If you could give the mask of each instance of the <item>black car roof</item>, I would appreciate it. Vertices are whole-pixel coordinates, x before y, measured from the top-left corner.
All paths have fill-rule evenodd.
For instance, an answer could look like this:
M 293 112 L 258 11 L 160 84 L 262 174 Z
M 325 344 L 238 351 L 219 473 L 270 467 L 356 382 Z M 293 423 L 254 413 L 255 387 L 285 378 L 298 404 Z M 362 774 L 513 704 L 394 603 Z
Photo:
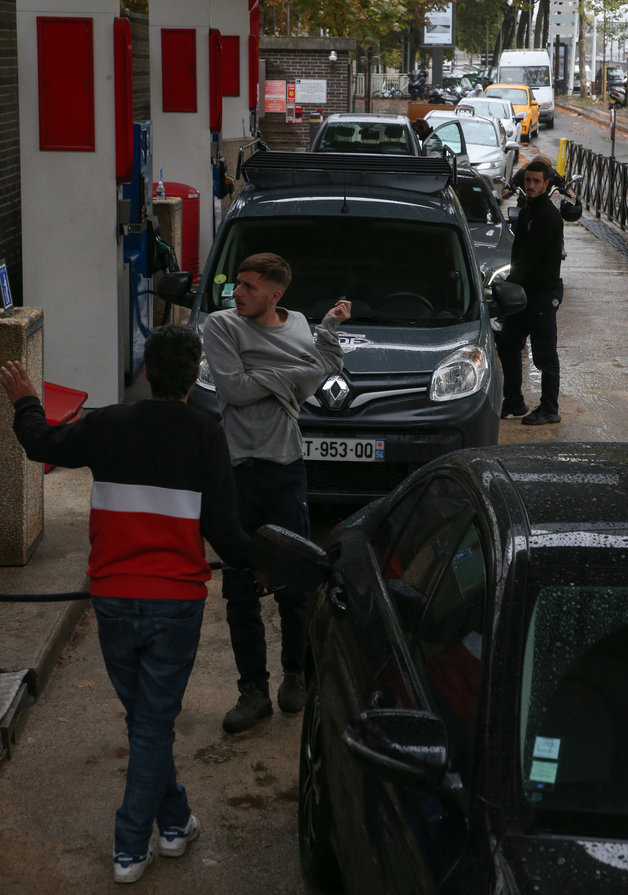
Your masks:
M 574 525 L 603 529 L 607 527 L 624 529 L 628 533 L 628 443 L 553 443 L 510 445 L 479 451 L 484 458 L 493 457 L 513 484 L 525 508 L 532 532 L 548 526 L 568 529 Z

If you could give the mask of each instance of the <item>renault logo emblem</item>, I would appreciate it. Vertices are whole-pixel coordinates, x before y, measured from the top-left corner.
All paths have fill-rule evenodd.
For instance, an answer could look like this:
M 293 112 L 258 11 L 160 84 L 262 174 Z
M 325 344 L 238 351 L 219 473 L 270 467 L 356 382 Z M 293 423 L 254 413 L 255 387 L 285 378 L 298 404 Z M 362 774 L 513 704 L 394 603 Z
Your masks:
M 327 379 L 321 390 L 323 400 L 327 407 L 331 409 L 337 409 L 341 407 L 349 396 L 350 390 L 348 384 L 340 374 Z

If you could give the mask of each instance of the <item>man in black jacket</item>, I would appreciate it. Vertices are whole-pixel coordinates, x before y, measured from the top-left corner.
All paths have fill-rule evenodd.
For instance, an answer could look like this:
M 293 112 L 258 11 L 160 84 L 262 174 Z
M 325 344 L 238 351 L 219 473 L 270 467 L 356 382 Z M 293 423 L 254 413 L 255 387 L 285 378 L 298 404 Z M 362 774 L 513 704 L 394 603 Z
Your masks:
M 512 250 L 509 280 L 522 286 L 527 294 L 527 306 L 523 311 L 507 317 L 497 345 L 504 376 L 504 395 L 501 418 L 523 417 L 522 422 L 528 425 L 538 425 L 561 422 L 558 410 L 559 378 L 559 360 L 557 350 L 556 314 L 563 297 L 563 287 L 560 275 L 563 234 L 563 220 L 547 194 L 552 172 L 542 160 L 533 160 L 527 167 L 524 179 L 527 201 L 518 218 Z M 541 400 L 539 406 L 529 414 L 522 393 L 522 364 L 521 353 L 529 335 L 531 344 L 533 364 L 541 371 Z
M 114 880 L 120 884 L 138 881 L 154 857 L 149 841 L 156 821 L 159 833 L 157 849 L 161 856 L 179 857 L 199 834 L 199 822 L 190 809 L 184 787 L 177 780 L 173 756 L 174 726 L 197 651 L 210 569 L 205 557 L 203 535 L 231 567 L 248 568 L 249 539 L 238 523 L 236 490 L 226 440 L 221 427 L 206 414 L 186 404 L 198 374 L 201 351 L 200 338 L 188 327 L 166 326 L 154 329 L 145 344 L 144 372 L 151 385 L 152 399 L 94 410 L 72 424 L 49 426 L 34 386 L 20 363 L 10 361 L 0 369 L 0 380 L 15 408 L 14 429 L 30 459 L 72 468 L 88 466 L 94 475 L 90 516 L 90 552 L 88 574 L 103 656 L 109 677 L 126 711 L 129 753 L 124 800 L 116 815 L 114 843 Z

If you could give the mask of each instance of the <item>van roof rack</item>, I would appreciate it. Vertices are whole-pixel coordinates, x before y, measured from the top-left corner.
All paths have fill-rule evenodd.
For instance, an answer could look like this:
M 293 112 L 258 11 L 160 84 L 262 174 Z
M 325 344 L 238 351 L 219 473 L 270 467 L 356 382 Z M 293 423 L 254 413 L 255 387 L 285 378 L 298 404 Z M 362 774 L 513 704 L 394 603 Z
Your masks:
M 455 157 L 452 164 L 443 157 L 390 156 L 343 153 L 325 153 L 270 151 L 256 151 L 242 166 L 242 173 L 246 181 L 258 189 L 267 189 L 321 185 L 335 185 L 380 186 L 401 190 L 432 194 L 442 191 L 455 176 Z

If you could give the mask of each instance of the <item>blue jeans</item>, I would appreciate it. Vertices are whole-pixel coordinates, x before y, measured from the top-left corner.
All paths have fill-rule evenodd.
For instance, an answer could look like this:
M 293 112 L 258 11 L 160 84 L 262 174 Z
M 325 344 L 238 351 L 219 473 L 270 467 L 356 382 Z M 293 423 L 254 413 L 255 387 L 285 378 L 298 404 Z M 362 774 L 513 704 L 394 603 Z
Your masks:
M 124 800 L 116 815 L 114 850 L 133 855 L 145 855 L 155 820 L 160 831 L 172 826 L 183 827 L 191 816 L 185 788 L 177 782 L 173 755 L 174 725 L 194 662 L 199 641 L 205 600 L 182 600 L 93 597 L 101 647 L 107 671 L 116 692 L 125 708 L 130 751 Z
M 305 537 L 309 537 L 309 516 L 307 504 L 307 481 L 304 461 L 300 459 L 285 465 L 263 460 L 247 461 L 234 467 L 237 490 L 240 523 L 245 532 L 252 535 L 262 523 L 279 525 Z M 227 615 L 235 661 L 240 676 L 238 684 L 251 683 L 268 694 L 267 656 L 264 626 L 256 582 L 250 573 L 227 568 L 223 572 L 223 596 L 227 601 Z M 277 603 L 281 622 L 281 660 L 284 671 L 301 672 L 304 666 L 305 636 L 309 597 L 296 587 L 282 587 L 275 590 L 274 598 Z

